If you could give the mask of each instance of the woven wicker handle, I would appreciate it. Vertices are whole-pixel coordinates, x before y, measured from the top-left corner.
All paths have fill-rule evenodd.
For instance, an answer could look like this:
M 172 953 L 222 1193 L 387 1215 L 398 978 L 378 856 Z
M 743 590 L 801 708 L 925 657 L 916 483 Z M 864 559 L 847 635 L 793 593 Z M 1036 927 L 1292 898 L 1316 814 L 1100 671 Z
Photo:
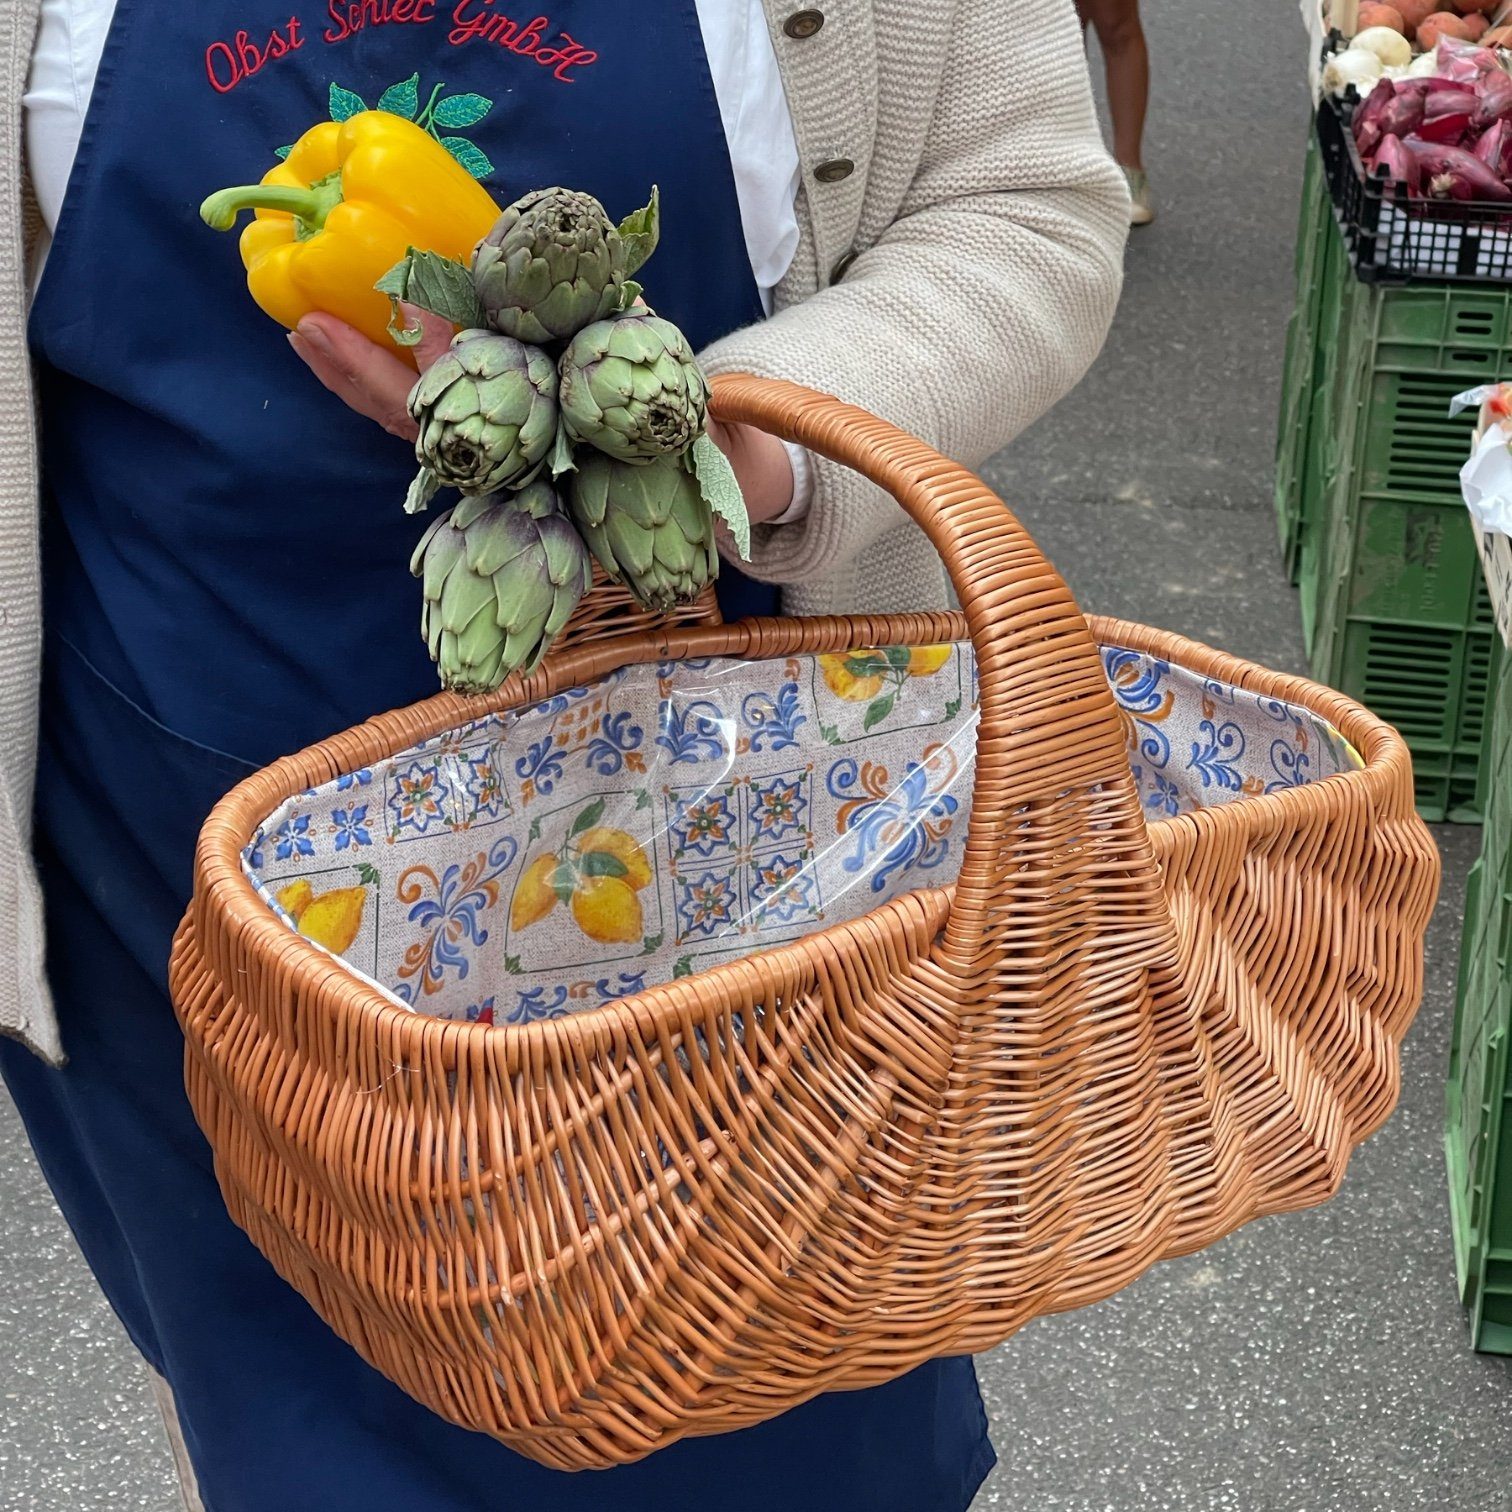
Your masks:
M 1007 873 L 1016 867 L 1013 838 L 1034 810 L 1059 809 L 1067 844 L 1088 821 L 1124 831 L 1131 866 L 1155 868 L 1129 769 L 1125 726 L 1111 692 L 1091 629 L 1066 585 L 1002 500 L 976 476 L 894 426 L 857 407 L 796 384 L 729 374 L 713 380 L 713 413 L 724 421 L 750 424 L 854 469 L 886 490 L 922 528 L 942 558 L 964 611 L 978 665 L 980 714 L 972 815 L 945 947 L 960 965 L 980 956 Z

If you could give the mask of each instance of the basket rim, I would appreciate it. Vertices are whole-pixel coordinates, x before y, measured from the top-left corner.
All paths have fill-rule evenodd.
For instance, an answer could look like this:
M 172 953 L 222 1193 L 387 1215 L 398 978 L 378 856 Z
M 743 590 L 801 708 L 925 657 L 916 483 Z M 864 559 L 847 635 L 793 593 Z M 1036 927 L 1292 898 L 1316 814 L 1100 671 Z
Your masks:
M 956 884 L 912 890 L 863 914 L 735 960 L 557 1019 L 521 1025 L 473 1023 L 431 1016 L 405 1007 L 359 971 L 287 927 L 258 895 L 241 862 L 255 830 L 280 804 L 347 771 L 379 761 L 451 728 L 520 707 L 625 665 L 711 655 L 739 655 L 759 633 L 764 656 L 844 650 L 858 644 L 914 644 L 968 639 L 963 614 L 746 622 L 669 631 L 649 643 L 644 634 L 606 639 L 573 650 L 485 699 L 466 699 L 446 693 L 380 716 L 276 762 L 242 781 L 220 800 L 201 832 L 196 858 L 196 891 L 187 922 L 203 909 L 219 914 L 230 926 L 240 951 L 280 959 L 303 1001 L 346 1009 L 383 1028 L 395 1050 L 453 1058 L 485 1047 L 523 1065 L 545 1051 L 582 1053 L 614 1043 L 632 1018 L 641 1032 L 675 1031 L 681 1018 L 708 1016 L 714 1006 L 750 1002 L 779 980 L 812 975 L 811 951 L 877 928 L 885 917 L 936 933 L 919 960 L 933 959 L 953 904 Z M 1343 793 L 1362 789 L 1379 802 L 1394 790 L 1410 793 L 1410 756 L 1401 735 L 1354 700 L 1303 677 L 1278 673 L 1185 637 L 1134 622 L 1088 617 L 1098 644 L 1144 652 L 1248 691 L 1294 703 L 1332 723 L 1358 751 L 1366 765 L 1313 783 L 1147 822 L 1157 861 L 1185 827 L 1258 831 L 1289 822 L 1300 827 L 1334 809 Z M 772 650 L 777 625 L 787 646 Z

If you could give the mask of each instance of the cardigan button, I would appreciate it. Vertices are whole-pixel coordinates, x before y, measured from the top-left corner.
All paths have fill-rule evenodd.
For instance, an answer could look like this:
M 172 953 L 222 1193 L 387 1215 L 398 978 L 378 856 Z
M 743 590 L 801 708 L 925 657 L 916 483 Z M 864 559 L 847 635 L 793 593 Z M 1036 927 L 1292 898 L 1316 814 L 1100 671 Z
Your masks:
M 831 270 L 829 278 L 830 284 L 836 284 L 844 277 L 859 256 L 857 249 L 852 248 L 842 255 L 836 262 Z
M 814 36 L 824 25 L 825 18 L 822 12 L 816 9 L 804 9 L 791 14 L 783 23 L 783 31 L 788 37 L 801 40 Z
M 814 176 L 820 183 L 829 184 L 837 183 L 849 177 L 854 170 L 854 162 L 847 158 L 836 158 L 820 162 L 813 170 Z

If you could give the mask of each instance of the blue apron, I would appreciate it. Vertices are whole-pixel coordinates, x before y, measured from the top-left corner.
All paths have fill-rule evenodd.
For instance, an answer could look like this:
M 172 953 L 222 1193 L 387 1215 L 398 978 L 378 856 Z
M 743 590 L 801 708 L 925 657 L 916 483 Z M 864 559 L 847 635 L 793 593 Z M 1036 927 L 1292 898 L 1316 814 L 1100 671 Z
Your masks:
M 563 0 L 550 18 L 490 0 L 314 0 L 291 17 L 288 0 L 119 1 L 32 324 L 43 412 L 47 648 L 35 834 L 48 905 L 51 973 L 71 1064 L 57 1072 L 6 1043 L 0 1064 L 44 1170 L 92 1268 L 137 1347 L 170 1381 L 209 1512 L 505 1512 L 664 1512 L 961 1512 L 994 1460 L 970 1360 L 936 1361 L 881 1389 L 828 1396 L 740 1434 L 682 1442 L 637 1465 L 579 1477 L 546 1470 L 415 1405 L 331 1333 L 229 1222 L 181 1086 L 181 1046 L 164 988 L 170 937 L 189 894 L 195 831 L 216 799 L 239 778 L 275 757 L 434 690 L 407 561 L 420 527 L 398 507 L 414 463 L 406 448 L 326 395 L 247 296 L 234 244 L 200 225 L 195 207 L 210 189 L 258 178 L 275 151 L 322 117 L 379 105 L 427 123 L 503 202 L 544 183 L 587 188 L 621 216 L 662 186 L 665 242 L 644 273 L 650 299 L 699 346 L 761 315 L 693 0 L 664 0 L 654 14 L 610 0 Z M 773 609 L 758 585 L 741 583 L 726 613 Z

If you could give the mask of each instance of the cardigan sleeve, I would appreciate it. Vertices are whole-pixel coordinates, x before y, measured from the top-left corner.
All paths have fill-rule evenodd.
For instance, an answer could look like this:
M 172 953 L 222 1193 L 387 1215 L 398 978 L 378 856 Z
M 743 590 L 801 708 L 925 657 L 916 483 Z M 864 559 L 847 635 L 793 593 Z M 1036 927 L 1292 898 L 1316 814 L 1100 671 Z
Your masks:
M 1040 416 L 1076 384 L 1102 346 L 1120 291 L 1128 217 L 1127 190 L 1099 135 L 1083 48 L 1070 0 L 1023 6 L 999 0 L 961 0 L 944 69 L 915 173 L 891 224 L 860 253 L 842 280 L 713 345 L 701 358 L 709 373 L 742 372 L 799 382 L 857 404 L 920 437 L 957 461 L 974 468 Z M 780 584 L 811 583 L 832 575 L 904 518 L 892 499 L 851 471 L 815 457 L 811 506 L 800 520 L 754 530 L 751 575 Z

